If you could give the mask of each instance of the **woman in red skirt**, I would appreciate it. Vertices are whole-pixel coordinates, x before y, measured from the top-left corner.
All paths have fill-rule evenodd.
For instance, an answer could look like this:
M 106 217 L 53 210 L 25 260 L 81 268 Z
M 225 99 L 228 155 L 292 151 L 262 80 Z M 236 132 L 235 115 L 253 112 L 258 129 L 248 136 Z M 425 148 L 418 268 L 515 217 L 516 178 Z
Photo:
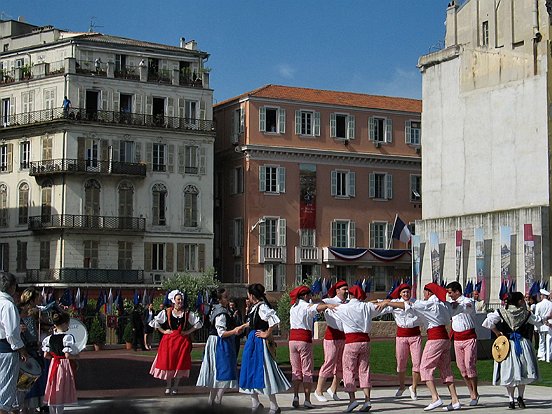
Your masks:
M 159 345 L 158 352 L 150 370 L 150 374 L 157 378 L 167 381 L 165 393 L 167 395 L 171 394 L 176 396 L 179 383 L 181 378 L 188 378 L 191 366 L 191 357 L 192 343 L 189 336 L 192 332 L 202 327 L 202 322 L 196 314 L 183 309 L 183 293 L 177 290 L 172 290 L 168 296 L 171 301 L 173 306 L 163 310 L 150 322 L 151 326 L 159 330 L 163 335 Z

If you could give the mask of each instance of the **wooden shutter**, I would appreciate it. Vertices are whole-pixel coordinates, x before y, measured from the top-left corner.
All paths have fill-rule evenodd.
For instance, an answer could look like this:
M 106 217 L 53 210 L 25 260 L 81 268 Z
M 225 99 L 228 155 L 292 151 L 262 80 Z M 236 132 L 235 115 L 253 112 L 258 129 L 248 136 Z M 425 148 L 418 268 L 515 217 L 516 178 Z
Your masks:
M 81 160 L 85 159 L 85 147 L 86 141 L 85 137 L 78 137 L 77 140 L 77 145 L 78 149 L 77 150 L 78 154 L 77 155 L 77 159 Z M 43 149 L 45 149 L 48 138 L 45 138 L 43 142 Z M 46 159 L 45 154 L 43 154 L 43 159 Z
M 148 272 L 152 271 L 152 265 L 151 267 L 152 261 L 152 243 L 148 242 L 144 242 L 144 271 Z
M 369 228 L 369 246 L 372 248 L 376 247 L 375 246 L 375 240 L 374 236 L 375 232 L 375 223 L 370 223 Z
M 177 243 L 177 255 L 176 270 L 177 272 L 181 272 L 185 271 L 184 252 L 184 244 L 182 243 Z
M 146 155 L 147 171 L 152 171 L 153 155 L 153 145 L 151 142 L 147 142 L 146 145 Z
M 179 145 L 178 148 L 178 172 L 183 175 L 185 174 L 185 146 L 183 145 Z
M 109 143 L 107 139 L 101 139 L 100 142 L 100 160 L 103 161 L 107 161 L 109 157 Z
M 337 223 L 334 221 L 332 221 L 331 224 L 331 246 L 336 246 L 337 244 Z
M 143 99 L 142 95 L 136 94 L 138 95 L 134 95 L 134 101 L 135 113 L 143 115 L 143 108 L 142 103 Z
M 142 145 L 140 142 L 136 142 L 135 145 L 135 162 L 139 163 L 142 162 L 141 154 L 142 150 Z
M 278 245 L 281 246 L 286 246 L 286 230 L 287 228 L 286 223 L 286 219 L 281 218 L 279 219 L 278 220 Z
M 113 139 L 111 140 L 112 154 L 112 160 L 110 161 L 118 162 L 121 160 L 119 159 L 120 153 L 120 141 L 117 139 Z
M 387 118 L 385 121 L 385 142 L 390 143 L 392 142 L 392 120 L 391 118 Z
M 295 134 L 300 135 L 301 133 L 301 112 L 300 110 L 296 110 L 295 113 Z
M 320 116 L 320 112 L 315 112 L 314 115 L 314 136 L 320 136 L 320 123 L 321 119 Z
M 205 271 L 205 244 L 199 244 L 198 247 L 198 270 L 201 272 Z
M 351 197 L 355 197 L 356 195 L 356 173 L 354 172 L 349 172 L 348 175 L 348 187 L 349 185 L 348 192 L 348 196 Z
M 355 248 L 356 246 L 356 233 L 355 222 L 351 221 L 349 221 L 349 248 Z
M 206 102 L 202 100 L 201 99 L 200 104 L 199 119 L 201 120 L 205 120 L 206 118 Z
M 264 166 L 259 166 L 259 191 L 261 192 L 265 192 L 266 190 L 266 167 Z
M 386 174 L 385 177 L 385 185 L 386 195 L 386 199 L 392 199 L 393 197 L 393 184 L 392 175 L 390 174 Z
M 369 176 L 369 198 L 374 198 L 375 196 L 375 175 L 374 173 L 370 173 Z
M 169 97 L 167 99 L 167 116 L 170 117 L 174 117 L 174 99 L 175 98 Z
M 369 120 L 369 137 L 368 137 L 370 141 L 375 141 L 376 137 L 375 136 L 375 121 L 374 117 L 370 117 Z
M 282 108 L 279 108 L 278 112 L 279 120 L 279 132 L 280 134 L 284 134 L 285 133 L 286 115 L 286 110 Z
M 332 196 L 336 196 L 337 194 L 337 171 L 333 170 L 335 171 L 331 171 L 331 194 Z
M 259 108 L 259 131 L 262 132 L 266 132 L 266 107 L 263 107 Z
M 347 118 L 347 138 L 352 140 L 353 139 L 355 138 L 355 116 L 353 115 L 349 115 Z
M 261 246 L 265 246 L 266 244 L 266 224 L 264 223 L 259 223 L 259 245 Z
M 167 272 L 173 272 L 174 270 L 174 244 L 172 243 L 167 243 L 165 244 L 166 248 L 166 266 L 165 268 Z
M 284 291 L 286 288 L 286 272 L 285 265 L 286 264 L 282 263 L 278 264 L 276 268 L 278 273 L 277 277 L 278 283 L 277 281 L 277 286 L 279 291 Z
M 3 251 L 3 270 L 7 272 L 9 272 L 9 244 L 7 243 L 3 243 L 1 244 Z
M 278 167 L 277 170 L 277 175 L 278 179 L 277 184 L 277 191 L 280 193 L 285 193 L 285 167 Z
M 244 132 L 245 128 L 245 112 L 244 108 L 240 106 L 240 110 L 239 108 L 240 113 L 240 117 L 239 132 L 242 133 Z
M 118 91 L 114 91 L 112 97 L 112 110 L 115 112 L 120 112 L 120 94 Z
M 274 269 L 272 264 L 265 264 L 264 269 L 264 280 L 265 290 L 268 291 L 273 291 L 273 277 L 274 277 L 273 273 Z
M 336 115 L 335 113 L 331 113 L 330 116 L 330 137 L 335 138 L 336 136 Z
M 405 123 L 405 143 L 410 144 L 412 144 L 411 133 L 411 126 L 412 122 L 409 120 L 408 119 Z
M 150 95 L 146 95 L 146 99 L 145 114 L 148 115 L 152 115 L 153 113 L 153 97 Z
M 167 169 L 169 173 L 173 173 L 174 171 L 174 144 L 168 144 L 170 145 L 166 145 L 167 149 Z
M 199 156 L 199 174 L 204 175 L 206 174 L 206 148 L 204 147 L 200 147 L 198 148 Z
M 295 264 L 295 271 L 296 275 L 295 280 L 295 284 L 298 286 L 302 284 L 302 266 L 301 264 L 297 264 L 296 266 Z
M 13 170 L 13 145 L 12 143 L 8 143 L 7 145 L 6 143 L 7 151 L 7 172 L 12 172 Z

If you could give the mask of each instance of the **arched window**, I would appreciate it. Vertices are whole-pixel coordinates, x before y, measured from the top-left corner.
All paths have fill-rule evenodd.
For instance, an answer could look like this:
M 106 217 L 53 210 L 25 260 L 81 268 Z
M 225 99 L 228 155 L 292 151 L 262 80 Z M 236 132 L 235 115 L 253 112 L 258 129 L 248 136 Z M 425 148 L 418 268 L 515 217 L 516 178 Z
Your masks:
M 21 183 L 19 187 L 18 202 L 18 224 L 28 224 L 28 216 L 29 194 L 29 187 L 28 183 Z
M 184 227 L 198 227 L 198 202 L 199 192 L 198 188 L 193 185 L 187 185 L 184 190 Z
M 152 214 L 153 218 L 152 221 L 153 225 L 166 226 L 166 206 L 167 190 L 164 184 L 156 184 L 153 186 L 152 197 Z
M 7 227 L 8 225 L 8 194 L 7 187 L 5 184 L 1 184 L 0 187 L 0 227 Z

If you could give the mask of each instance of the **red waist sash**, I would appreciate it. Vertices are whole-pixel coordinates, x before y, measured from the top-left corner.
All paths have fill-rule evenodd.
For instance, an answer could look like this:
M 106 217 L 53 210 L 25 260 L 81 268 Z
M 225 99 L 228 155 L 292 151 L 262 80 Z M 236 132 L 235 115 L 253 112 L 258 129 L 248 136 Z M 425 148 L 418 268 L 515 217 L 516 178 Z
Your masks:
M 450 339 L 452 340 L 459 341 L 463 341 L 473 339 L 477 339 L 477 337 L 476 332 L 474 328 L 459 332 L 457 331 L 451 330 L 450 335 Z
M 428 336 L 428 340 L 430 340 L 449 339 L 449 336 L 445 326 L 441 325 L 433 328 L 429 328 L 427 331 Z
M 344 340 L 345 338 L 345 333 L 335 328 L 333 328 L 328 325 L 325 332 L 324 339 L 329 340 Z
M 49 379 L 48 380 L 49 384 L 52 384 L 57 375 L 57 372 L 60 365 L 60 361 L 63 359 L 66 359 L 66 357 L 57 355 L 51 352 L 50 353 L 50 354 L 52 358 L 52 365 Z
M 311 343 L 312 341 L 312 333 L 310 330 L 302 329 L 290 329 L 289 341 L 299 341 Z
M 368 333 L 356 332 L 352 333 L 345 333 L 345 342 L 346 344 L 360 342 L 370 342 L 370 338 Z
M 420 336 L 421 334 L 420 327 L 418 326 L 410 328 L 405 328 L 397 326 L 397 337 L 409 337 Z

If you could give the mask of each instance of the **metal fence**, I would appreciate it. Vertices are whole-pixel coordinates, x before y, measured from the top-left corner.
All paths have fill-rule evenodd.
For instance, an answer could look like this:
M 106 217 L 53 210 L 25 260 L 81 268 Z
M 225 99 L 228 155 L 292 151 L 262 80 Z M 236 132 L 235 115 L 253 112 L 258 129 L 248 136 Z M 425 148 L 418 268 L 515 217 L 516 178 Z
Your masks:
M 56 214 L 50 215 L 33 216 L 29 217 L 29 230 L 36 230 L 51 229 L 53 228 L 93 230 L 113 230 L 136 231 L 138 232 L 145 231 L 145 218 L 135 217 L 102 216 L 88 215 Z
M 97 173 L 119 175 L 146 176 L 146 165 L 141 163 L 133 163 L 113 161 L 74 159 L 54 159 L 52 160 L 46 160 L 35 162 L 31 162 L 29 168 L 29 174 L 32 176 L 49 175 L 57 173 Z

